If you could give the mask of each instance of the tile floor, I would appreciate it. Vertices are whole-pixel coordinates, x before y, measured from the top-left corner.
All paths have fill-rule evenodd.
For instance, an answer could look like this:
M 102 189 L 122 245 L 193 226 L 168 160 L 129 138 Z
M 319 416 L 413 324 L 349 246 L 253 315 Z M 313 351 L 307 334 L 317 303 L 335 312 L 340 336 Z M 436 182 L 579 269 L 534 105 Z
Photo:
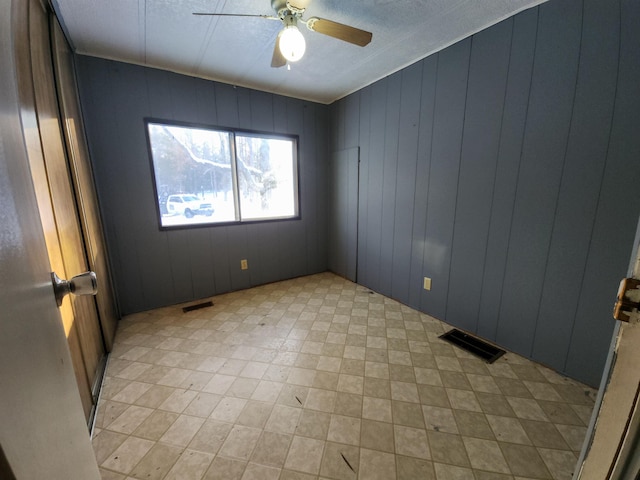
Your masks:
M 437 338 L 449 328 L 446 324 L 327 272 L 214 297 L 215 306 L 183 314 L 181 305 L 128 316 L 121 321 L 113 351 L 109 361 L 96 420 L 93 442 L 103 480 L 364 479 L 489 480 L 570 479 L 592 410 L 595 391 L 509 352 L 491 366 Z

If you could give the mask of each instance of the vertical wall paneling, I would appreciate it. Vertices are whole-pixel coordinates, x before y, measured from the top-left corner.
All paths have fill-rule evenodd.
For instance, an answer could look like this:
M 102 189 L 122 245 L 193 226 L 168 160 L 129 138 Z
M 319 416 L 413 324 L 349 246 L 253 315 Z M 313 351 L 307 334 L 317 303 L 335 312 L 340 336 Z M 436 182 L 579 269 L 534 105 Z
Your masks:
M 581 33 L 581 2 L 548 2 L 541 6 L 539 12 L 538 31 L 528 112 L 517 188 L 497 335 L 498 343 L 514 350 L 531 355 L 553 226 L 573 107 Z
M 364 232 L 366 225 L 366 221 L 368 214 L 368 197 L 369 199 L 368 186 L 369 182 L 368 175 L 369 170 L 368 165 L 368 161 L 362 161 L 363 158 L 368 159 L 369 153 L 370 131 L 371 89 L 371 87 L 366 87 L 356 93 L 359 99 L 358 103 L 359 107 L 358 114 L 354 121 L 358 126 L 359 158 L 360 158 L 359 168 L 358 211 L 357 226 L 358 232 Z M 366 235 L 358 233 L 358 252 L 365 252 L 367 239 Z M 356 262 L 357 266 L 356 277 L 359 283 L 362 283 L 363 270 L 361 262 Z M 359 253 L 358 257 L 363 258 Z
M 423 272 L 423 262 L 425 246 L 425 235 L 429 176 L 431 161 L 431 147 L 433 128 L 433 122 L 437 68 L 439 55 L 436 54 L 426 59 L 421 63 L 422 69 L 419 122 L 419 132 L 417 155 L 417 159 L 413 205 L 412 234 L 411 241 L 408 304 L 415 308 L 420 308 L 422 295 L 429 292 L 424 291 L 422 286 Z
M 617 76 L 619 36 L 615 34 L 619 29 L 619 10 L 611 4 L 590 0 L 584 2 L 583 29 L 591 33 L 582 38 L 575 98 L 564 166 L 562 177 L 537 324 L 533 355 L 541 361 L 558 369 L 564 368 L 574 323 L 583 319 L 575 317 L 589 245 L 579 239 L 591 237 L 594 223 L 608 146 Z M 559 318 L 568 320 L 562 323 Z
M 278 224 L 279 244 L 284 257 L 282 264 L 282 277 L 287 278 L 303 275 L 306 271 L 306 253 L 303 247 L 306 243 L 306 233 L 304 221 L 296 221 L 286 225 L 286 230 L 283 223 Z M 302 133 L 301 129 L 305 118 L 305 112 L 308 108 L 306 103 L 297 101 L 291 99 L 288 104 L 287 113 L 288 111 L 287 120 L 288 124 L 287 131 L 300 136 L 300 141 L 304 142 L 305 137 L 301 135 Z M 302 191 L 306 192 L 309 176 L 306 172 L 308 161 L 311 155 L 303 155 L 299 164 L 301 177 L 305 180 L 302 183 Z M 306 145 L 302 146 L 306 149 Z M 326 236 L 326 229 L 324 233 Z
M 490 340 L 495 340 L 502 294 L 513 211 L 528 104 L 536 37 L 538 10 L 532 9 L 522 13 L 512 19 L 512 32 L 510 46 L 510 55 L 501 125 L 500 139 L 494 184 L 492 191 L 492 202 L 481 290 L 481 295 L 476 332 L 481 336 Z
M 464 120 L 471 39 L 466 39 L 439 53 L 435 98 L 428 199 L 424 257 L 424 275 L 432 278 L 432 288 L 422 299 L 422 307 L 438 318 L 445 318 L 451 247 L 455 214 L 458 176 Z
M 400 106 L 398 128 L 397 168 L 395 196 L 393 203 L 394 209 L 393 242 L 391 280 L 391 288 L 392 296 L 405 303 L 409 302 L 411 249 L 412 243 L 413 203 L 416 184 L 417 155 L 418 145 L 422 71 L 422 63 L 417 63 L 401 71 Z
M 370 131 L 367 162 L 368 182 L 367 187 L 368 193 L 368 207 L 366 211 L 366 222 L 364 231 L 358 233 L 366 237 L 365 252 L 359 253 L 360 257 L 358 264 L 362 266 L 363 275 L 361 282 L 376 291 L 380 291 L 379 265 L 382 223 L 381 215 L 382 209 L 383 163 L 384 159 L 385 125 L 387 90 L 388 79 L 384 79 L 371 86 Z
M 468 330 L 594 386 L 598 384 L 611 336 L 610 300 L 626 267 L 640 207 L 640 129 L 640 93 L 637 80 L 640 76 L 640 25 L 638 1 L 552 0 L 512 17 L 353 94 L 332 106 L 335 142 L 351 142 L 357 128 L 361 156 L 359 210 L 358 282 L 383 294 L 391 284 L 391 296 L 444 321 Z M 405 102 L 412 96 L 414 69 L 421 69 L 416 164 L 409 161 L 413 136 Z M 422 290 L 422 276 L 432 277 L 432 291 Z M 404 190 L 410 175 L 416 176 L 412 194 Z M 359 115 L 354 119 L 351 104 L 359 103 Z M 401 84 L 391 87 L 398 74 L 403 78 Z M 381 278 L 390 264 L 393 275 Z M 400 88 L 399 96 L 391 93 L 391 88 Z M 407 211 L 412 222 L 407 231 Z
M 80 94 L 87 123 L 87 133 L 109 248 L 114 266 L 114 281 L 124 314 L 192 300 L 273 281 L 326 270 L 326 205 L 327 119 L 324 106 L 138 66 L 82 56 L 77 56 Z M 303 217 L 299 220 L 167 230 L 159 229 L 144 121 L 146 117 L 227 127 L 299 135 L 300 201 Z M 249 260 L 249 270 L 240 270 L 240 259 Z M 307 219 L 303 213 L 307 205 L 315 213 Z
M 605 169 L 602 179 L 597 213 L 587 261 L 567 359 L 566 372 L 578 377 L 587 374 L 594 378 L 593 366 L 604 362 L 612 329 L 611 318 L 611 297 L 616 295 L 618 280 L 625 276 L 634 237 L 634 229 L 640 210 L 640 131 L 640 90 L 638 80 L 640 76 L 640 29 L 640 3 L 632 1 L 621 1 L 620 44 L 616 94 Z
M 316 160 L 310 168 L 315 168 L 315 176 L 310 172 L 308 177 L 306 183 L 310 182 L 312 177 L 315 183 L 318 194 L 314 197 L 316 202 L 317 220 L 308 227 L 307 236 L 308 240 L 313 234 L 319 243 L 316 251 L 308 250 L 308 270 L 314 272 L 323 271 L 327 269 L 327 241 L 326 236 L 328 212 L 327 203 L 325 199 L 327 188 L 327 164 L 323 161 L 328 155 L 327 144 L 328 146 L 328 133 L 327 126 L 328 120 L 326 108 L 315 105 L 313 119 L 315 119 L 315 136 L 310 137 L 315 143 L 315 147 Z M 303 204 L 304 209 L 304 199 Z
M 330 161 L 328 195 L 328 206 L 331 213 L 328 222 L 328 266 L 330 270 L 352 281 L 356 281 L 357 266 L 358 212 L 358 175 L 359 153 L 358 147 L 332 152 Z
M 385 295 L 392 296 L 392 278 L 390 274 L 393 268 L 394 234 L 396 217 L 395 202 L 397 184 L 396 177 L 397 176 L 400 120 L 400 96 L 402 84 L 402 71 L 388 77 L 385 125 L 384 132 L 380 134 L 385 136 L 382 187 L 380 194 L 382 201 L 381 236 L 380 251 L 378 261 L 379 274 L 378 291 Z
M 488 233 L 502 119 L 512 31 L 511 21 L 506 21 L 473 36 L 466 104 L 464 133 L 462 143 L 453 239 L 451 247 L 451 261 L 447 305 L 447 320 L 469 331 L 476 332 Z
M 217 228 L 204 229 L 209 232 L 210 242 L 210 249 L 212 257 L 212 262 L 210 266 L 213 270 L 216 293 L 225 293 L 232 290 L 231 273 L 232 264 L 229 249 L 228 230 L 232 227 L 215 227 Z M 233 261 L 233 269 L 239 266 Z

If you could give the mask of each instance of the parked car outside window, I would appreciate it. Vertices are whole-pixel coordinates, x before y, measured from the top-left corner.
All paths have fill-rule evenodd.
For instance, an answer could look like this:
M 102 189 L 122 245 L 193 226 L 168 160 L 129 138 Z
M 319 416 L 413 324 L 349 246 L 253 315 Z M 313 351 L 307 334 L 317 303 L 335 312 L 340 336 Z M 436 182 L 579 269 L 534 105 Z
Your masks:
M 166 205 L 168 214 L 173 215 L 183 215 L 187 218 L 191 218 L 195 215 L 202 215 L 211 216 L 214 211 L 211 204 L 202 200 L 195 195 L 191 194 L 175 194 L 168 196 Z

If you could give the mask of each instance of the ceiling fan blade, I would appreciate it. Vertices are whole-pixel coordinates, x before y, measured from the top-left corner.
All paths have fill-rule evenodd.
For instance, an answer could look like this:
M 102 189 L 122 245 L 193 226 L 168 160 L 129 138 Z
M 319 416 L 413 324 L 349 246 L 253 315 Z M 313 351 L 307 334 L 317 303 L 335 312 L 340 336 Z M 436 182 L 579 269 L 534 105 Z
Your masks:
M 193 15 L 200 16 L 216 16 L 239 17 L 252 17 L 269 19 L 274 20 L 280 20 L 280 18 L 274 16 L 268 15 L 246 14 L 237 14 L 215 13 L 197 12 L 193 12 Z
M 278 35 L 275 42 L 271 65 L 272 68 L 279 68 L 287 64 L 285 57 L 281 53 L 279 44 L 282 31 Z
M 372 37 L 372 33 L 353 27 L 336 22 L 315 17 L 312 17 L 306 21 L 307 26 L 310 30 L 339 39 L 359 46 L 365 46 L 370 43 Z

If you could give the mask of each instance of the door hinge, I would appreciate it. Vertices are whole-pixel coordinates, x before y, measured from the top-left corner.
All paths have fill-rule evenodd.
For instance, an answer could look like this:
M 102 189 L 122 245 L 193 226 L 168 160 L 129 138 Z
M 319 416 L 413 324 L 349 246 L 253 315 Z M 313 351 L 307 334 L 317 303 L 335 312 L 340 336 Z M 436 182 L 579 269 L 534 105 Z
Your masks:
M 640 323 L 640 279 L 630 278 L 625 278 L 620 283 L 616 302 L 614 308 L 614 319 L 630 323 Z

